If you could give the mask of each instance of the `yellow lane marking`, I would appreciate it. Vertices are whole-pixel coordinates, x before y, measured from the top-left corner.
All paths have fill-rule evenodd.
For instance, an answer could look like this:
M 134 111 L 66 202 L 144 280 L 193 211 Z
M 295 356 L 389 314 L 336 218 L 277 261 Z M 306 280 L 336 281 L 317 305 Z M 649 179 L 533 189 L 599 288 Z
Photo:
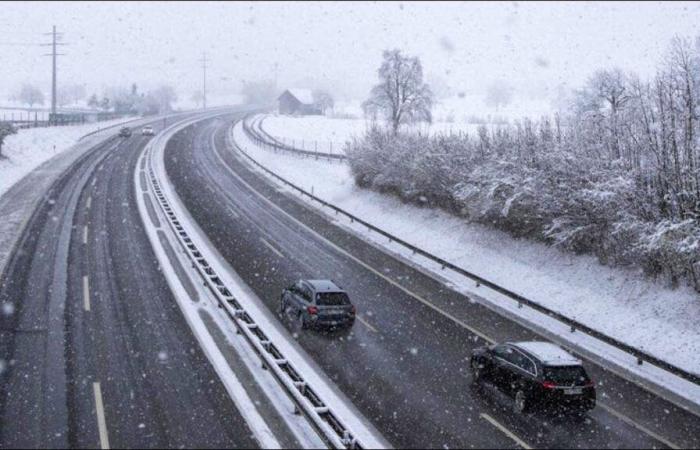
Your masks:
M 524 449 L 530 449 L 533 448 L 529 446 L 523 441 L 505 427 L 498 422 L 491 416 L 485 413 L 481 413 L 480 416 L 502 432 L 511 439 L 517 444 Z
M 93 382 L 93 389 L 95 401 L 96 413 L 98 425 L 99 436 L 101 449 L 107 450 L 110 448 L 109 444 L 104 408 L 103 401 L 100 384 L 99 382 Z

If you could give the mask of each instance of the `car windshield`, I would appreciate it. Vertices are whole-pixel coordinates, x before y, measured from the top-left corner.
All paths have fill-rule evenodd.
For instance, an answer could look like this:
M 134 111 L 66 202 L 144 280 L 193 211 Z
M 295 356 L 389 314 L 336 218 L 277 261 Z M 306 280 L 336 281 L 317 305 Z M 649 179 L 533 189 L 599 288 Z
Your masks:
M 559 367 L 546 367 L 544 370 L 544 376 L 545 380 L 558 384 L 573 384 L 571 383 L 581 384 L 588 381 L 588 377 L 583 367 L 579 366 L 561 366 Z
M 347 295 L 343 292 L 329 292 L 325 293 L 318 293 L 316 297 L 317 305 L 322 306 L 341 306 L 350 305 L 350 301 Z

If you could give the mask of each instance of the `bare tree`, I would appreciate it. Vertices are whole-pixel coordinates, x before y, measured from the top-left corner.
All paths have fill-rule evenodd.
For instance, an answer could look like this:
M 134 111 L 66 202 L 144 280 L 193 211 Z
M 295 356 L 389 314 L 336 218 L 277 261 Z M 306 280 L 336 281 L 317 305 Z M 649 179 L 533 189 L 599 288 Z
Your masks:
M 260 81 L 244 82 L 241 92 L 245 99 L 246 103 L 262 105 L 269 105 L 273 103 L 277 94 L 274 82 L 267 80 L 269 81 Z
M 334 108 L 334 100 L 332 96 L 328 92 L 324 90 L 315 90 L 312 94 L 314 100 L 314 104 L 324 115 L 327 110 Z
M 191 101 L 195 102 L 196 108 L 199 108 L 202 103 L 204 98 L 203 93 L 201 90 L 197 90 L 192 93 L 191 97 Z
M 362 104 L 365 113 L 376 117 L 377 113 L 382 113 L 391 124 L 395 135 L 399 128 L 402 124 L 408 124 L 420 121 L 432 122 L 431 109 L 433 105 L 433 95 L 428 85 L 423 82 L 423 72 L 420 60 L 416 57 L 403 56 L 399 49 L 383 51 L 383 61 L 378 71 L 380 83 L 373 87 L 370 93 L 370 98 Z
M 17 96 L 18 99 L 24 103 L 28 104 L 31 108 L 35 104 L 44 104 L 44 97 L 43 93 L 40 89 L 33 85 L 26 83 L 21 87 Z

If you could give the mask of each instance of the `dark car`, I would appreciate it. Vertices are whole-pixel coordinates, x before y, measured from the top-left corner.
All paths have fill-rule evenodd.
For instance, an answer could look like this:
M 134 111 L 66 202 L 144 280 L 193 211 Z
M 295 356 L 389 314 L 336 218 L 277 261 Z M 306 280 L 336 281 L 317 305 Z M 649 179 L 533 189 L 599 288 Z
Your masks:
M 132 136 L 132 132 L 130 128 L 128 127 L 122 127 L 119 132 L 119 136 L 122 137 L 130 137 Z
M 316 328 L 350 328 L 354 324 L 356 311 L 346 292 L 332 281 L 328 280 L 300 280 L 282 291 L 280 309 L 280 313 L 288 319 L 294 321 L 299 329 Z
M 475 382 L 488 381 L 514 399 L 515 410 L 522 413 L 537 407 L 551 409 L 564 409 L 582 414 L 594 408 L 596 403 L 595 387 L 585 370 L 581 361 L 556 345 L 545 342 L 521 342 L 495 345 L 479 348 L 473 351 L 471 362 L 472 377 Z

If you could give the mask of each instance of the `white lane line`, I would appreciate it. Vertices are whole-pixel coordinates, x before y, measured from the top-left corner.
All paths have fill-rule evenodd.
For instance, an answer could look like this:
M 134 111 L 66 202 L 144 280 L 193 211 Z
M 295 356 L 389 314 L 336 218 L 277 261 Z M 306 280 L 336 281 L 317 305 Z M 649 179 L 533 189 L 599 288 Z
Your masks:
M 86 208 L 89 209 L 90 209 L 92 201 L 92 197 L 90 195 L 87 200 Z
M 227 164 L 219 153 L 217 146 L 214 146 L 214 152 L 224 168 L 251 191 L 265 202 L 295 223 L 331 247 L 359 264 L 391 284 L 410 295 L 412 297 L 475 335 L 480 337 L 491 344 L 495 343 L 495 340 L 458 319 L 452 315 L 422 298 L 370 266 L 338 246 L 315 231 L 287 212 L 275 203 L 256 190 L 240 176 Z M 601 407 L 637 429 L 665 444 L 672 448 L 680 448 L 666 440 L 618 412 L 611 409 L 605 405 L 598 403 Z M 254 170 L 266 177 L 269 177 L 265 173 L 255 169 Z M 271 181 L 273 186 L 279 186 L 275 181 Z
M 94 177 L 91 183 L 91 186 L 94 186 L 96 184 L 97 178 L 98 177 Z M 101 170 L 101 166 L 100 169 L 97 170 Z
M 340 247 L 311 228 L 287 212 L 278 205 L 253 188 L 250 184 L 229 167 L 214 146 L 214 153 L 228 172 L 237 179 L 253 193 L 265 202 L 305 230 L 330 247 L 368 270 L 420 302 L 430 308 L 467 330 L 491 344 L 495 343 L 496 341 L 482 332 L 460 320 L 454 316 L 431 303 L 423 298 L 369 265 Z
M 527 445 L 527 444 L 506 428 L 489 415 L 485 413 L 481 413 L 480 416 L 502 432 L 510 438 L 517 444 L 524 449 L 530 449 L 533 448 Z
M 282 258 L 284 258 L 284 255 L 278 250 L 263 238 L 261 237 L 260 239 L 264 245 L 268 247 L 271 250 L 277 255 Z
M 88 276 L 83 276 L 83 292 L 84 310 L 89 312 L 90 310 L 90 300 L 89 283 Z
M 105 417 L 101 387 L 99 382 L 93 382 L 93 389 L 95 401 L 96 414 L 97 418 L 100 443 L 101 448 L 106 450 L 110 448 Z
M 672 449 L 678 449 L 682 448 L 650 430 L 641 425 L 636 423 L 635 421 L 605 404 L 598 402 L 597 405 L 606 411 L 624 422 L 629 425 L 650 436 L 657 441 L 662 443 Z
M 83 237 L 83 244 L 87 244 L 88 242 L 88 225 L 84 226 Z
M 230 213 L 234 218 L 239 219 L 240 217 L 238 213 L 231 207 L 228 208 L 228 209 Z
M 364 325 L 372 331 L 376 333 L 378 333 L 378 330 L 370 324 L 364 319 L 361 316 L 357 315 L 356 316 L 357 320 L 358 320 Z

